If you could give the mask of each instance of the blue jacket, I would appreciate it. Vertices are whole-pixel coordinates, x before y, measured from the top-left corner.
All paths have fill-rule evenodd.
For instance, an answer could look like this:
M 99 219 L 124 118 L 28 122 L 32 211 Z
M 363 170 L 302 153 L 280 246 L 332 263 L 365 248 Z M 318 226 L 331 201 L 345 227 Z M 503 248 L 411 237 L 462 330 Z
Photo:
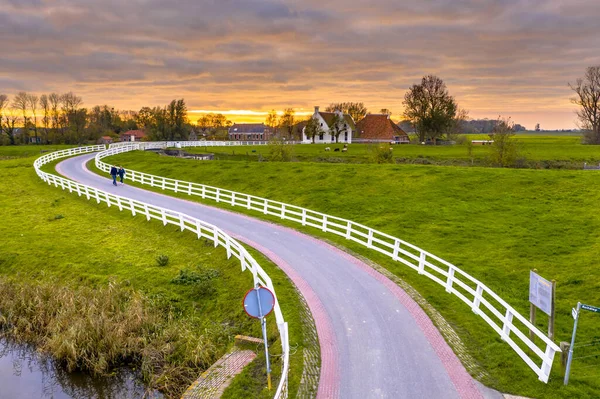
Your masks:
M 126 172 L 123 168 L 120 168 L 118 171 L 119 176 L 122 178 L 123 178 Z
M 117 168 L 113 166 L 114 167 L 111 167 L 110 173 L 112 176 L 116 176 L 117 174 Z

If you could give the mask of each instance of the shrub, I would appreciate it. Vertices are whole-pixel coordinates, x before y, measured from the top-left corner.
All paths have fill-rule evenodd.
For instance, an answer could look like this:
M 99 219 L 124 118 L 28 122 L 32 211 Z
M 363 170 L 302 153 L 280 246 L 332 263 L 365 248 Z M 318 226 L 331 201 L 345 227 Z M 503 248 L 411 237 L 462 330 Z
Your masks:
M 293 145 L 288 143 L 282 139 L 276 138 L 270 140 L 268 145 L 269 153 L 269 160 L 276 162 L 288 162 L 292 161 L 293 157 Z
M 213 269 L 202 269 L 198 272 L 197 272 L 184 269 L 179 271 L 179 275 L 171 280 L 171 283 L 183 285 L 192 285 L 199 296 L 207 296 L 215 293 L 216 289 L 214 285 L 214 280 L 220 276 L 220 271 Z
M 393 152 L 389 144 L 384 145 L 380 145 L 374 146 L 371 150 L 371 158 L 373 162 L 378 164 L 389 163 L 393 163 Z
M 169 257 L 166 255 L 162 254 L 158 256 L 157 255 L 156 261 L 157 265 L 162 267 L 167 266 L 169 262 Z

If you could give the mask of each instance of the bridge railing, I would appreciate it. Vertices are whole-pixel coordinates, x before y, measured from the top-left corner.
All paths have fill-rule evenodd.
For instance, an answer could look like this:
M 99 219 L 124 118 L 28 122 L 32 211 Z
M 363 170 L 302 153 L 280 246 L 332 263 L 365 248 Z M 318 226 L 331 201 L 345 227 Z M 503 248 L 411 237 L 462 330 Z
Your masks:
M 196 183 L 167 178 L 128 169 L 127 175 L 130 180 L 162 189 L 195 196 L 234 206 L 241 207 L 295 222 L 343 237 L 385 255 L 427 277 L 442 286 L 448 293 L 453 294 L 468 305 L 471 310 L 482 318 L 521 358 L 536 374 L 540 380 L 547 383 L 555 355 L 560 349 L 555 343 L 492 290 L 483 283 L 454 265 L 410 243 L 359 223 L 292 205 L 255 196 Z M 97 154 L 95 162 L 98 169 L 108 172 L 110 167 L 101 159 L 113 155 L 147 147 L 135 145 L 114 147 Z M 541 346 L 529 338 L 528 331 L 533 331 Z
M 220 246 L 225 247 L 228 259 L 232 256 L 239 260 L 242 272 L 247 270 L 253 274 L 254 286 L 259 284 L 268 288 L 273 292 L 276 298 L 276 292 L 271 279 L 249 252 L 236 240 L 217 227 L 201 220 L 182 213 L 155 206 L 144 202 L 120 196 L 49 173 L 42 171 L 41 167 L 48 163 L 61 158 L 105 150 L 105 145 L 82 147 L 53 152 L 36 159 L 34 166 L 37 175 L 47 183 L 97 202 L 104 203 L 109 207 L 116 207 L 121 211 L 127 211 L 134 215 L 144 215 L 149 222 L 152 218 L 159 221 L 165 225 L 170 224 L 177 226 L 183 231 L 187 230 L 197 235 L 198 239 L 203 238 L 213 242 L 215 247 Z M 275 317 L 279 332 L 282 346 L 282 371 L 281 378 L 274 398 L 287 398 L 287 379 L 289 367 L 289 347 L 288 326 L 283 317 L 278 300 L 276 299 L 274 310 Z

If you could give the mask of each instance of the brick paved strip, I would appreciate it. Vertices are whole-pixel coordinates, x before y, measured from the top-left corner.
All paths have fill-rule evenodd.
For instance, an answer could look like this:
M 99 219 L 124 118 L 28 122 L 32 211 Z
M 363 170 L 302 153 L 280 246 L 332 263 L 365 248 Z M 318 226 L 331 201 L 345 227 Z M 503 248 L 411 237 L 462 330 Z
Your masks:
M 252 350 L 241 350 L 234 348 L 235 349 L 222 357 L 200 376 L 186 391 L 183 395 L 181 399 L 219 399 L 234 377 L 242 371 L 244 367 L 250 363 L 255 359 L 256 355 Z

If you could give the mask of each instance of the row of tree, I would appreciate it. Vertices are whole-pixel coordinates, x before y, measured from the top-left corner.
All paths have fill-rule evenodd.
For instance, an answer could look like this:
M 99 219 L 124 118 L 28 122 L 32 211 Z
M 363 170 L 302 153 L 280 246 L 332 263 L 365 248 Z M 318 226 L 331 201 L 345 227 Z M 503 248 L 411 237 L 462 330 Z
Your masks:
M 115 139 L 122 133 L 129 130 L 143 129 L 150 140 L 187 140 L 194 129 L 207 135 L 226 130 L 231 124 L 222 114 L 208 114 L 199 119 L 197 128 L 190 121 L 187 114 L 187 107 L 184 99 L 174 100 L 162 107 L 144 107 L 137 111 L 121 111 L 107 105 L 95 106 L 90 109 L 84 108 L 82 98 L 70 92 L 62 94 L 54 93 L 39 96 L 25 92 L 20 92 L 11 99 L 6 94 L 0 94 L 0 144 L 23 144 L 28 143 L 53 144 L 78 144 L 95 142 L 103 136 L 109 136 Z

